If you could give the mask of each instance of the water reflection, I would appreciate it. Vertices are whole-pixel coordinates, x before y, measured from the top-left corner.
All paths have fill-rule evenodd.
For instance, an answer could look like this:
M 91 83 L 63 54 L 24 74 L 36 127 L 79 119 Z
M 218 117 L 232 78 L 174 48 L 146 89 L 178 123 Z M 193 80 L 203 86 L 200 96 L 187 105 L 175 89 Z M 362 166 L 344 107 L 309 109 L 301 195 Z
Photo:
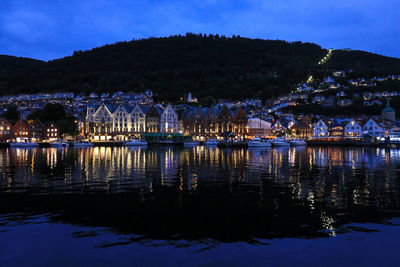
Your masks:
M 3 214 L 23 211 L 27 213 L 51 213 L 52 220 L 95 226 L 105 226 L 121 232 L 142 235 L 148 238 L 172 238 L 183 239 L 212 238 L 226 241 L 291 236 L 302 236 L 311 237 L 335 235 L 341 231 L 340 226 L 347 222 L 381 221 L 396 215 L 399 208 L 399 150 L 388 150 L 377 148 L 337 148 L 331 147 L 287 148 L 221 149 L 198 146 L 190 148 L 167 147 L 153 148 L 128 148 L 96 147 L 87 149 L 59 148 L 31 149 L 0 149 L 0 206 Z

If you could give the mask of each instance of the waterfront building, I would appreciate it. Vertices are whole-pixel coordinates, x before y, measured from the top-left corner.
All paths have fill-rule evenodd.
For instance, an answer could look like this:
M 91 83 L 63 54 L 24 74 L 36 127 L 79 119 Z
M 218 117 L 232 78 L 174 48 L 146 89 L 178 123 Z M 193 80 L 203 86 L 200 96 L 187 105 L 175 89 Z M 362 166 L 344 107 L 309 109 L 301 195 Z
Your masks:
M 312 137 L 314 133 L 313 128 L 310 122 L 302 120 L 294 123 L 290 129 L 292 134 L 293 135 L 294 135 L 301 138 L 305 138 Z
M 160 131 L 160 114 L 158 110 L 153 106 L 151 106 L 146 114 L 145 122 L 145 126 L 146 132 L 151 133 L 155 133 Z
M 13 131 L 14 133 L 14 138 L 16 142 L 27 142 L 29 141 L 30 133 L 30 128 L 27 122 L 21 119 L 20 119 L 15 123 Z
M 347 137 L 360 137 L 362 134 L 362 129 L 361 125 L 356 121 L 357 120 L 351 119 L 346 125 L 344 128 L 344 136 Z
M 375 120 L 371 118 L 363 125 L 363 135 L 369 135 L 372 137 L 383 137 L 386 135 L 386 131 L 384 126 Z
M 12 138 L 12 130 L 13 126 L 12 125 L 8 120 L 4 118 L 0 118 L 0 142 L 5 142 Z
M 321 119 L 314 125 L 313 131 L 314 129 L 314 137 L 324 137 L 329 135 L 328 126 L 326 122 Z
M 140 105 L 136 105 L 132 110 L 130 114 L 131 122 L 130 132 L 139 133 L 145 132 L 146 128 L 145 117 L 146 115 Z
M 60 135 L 58 127 L 53 123 L 51 123 L 47 125 L 45 132 L 45 138 L 49 141 L 54 141 L 60 139 Z
M 99 107 L 91 106 L 87 106 L 86 125 L 86 134 L 91 138 L 95 140 L 100 140 L 104 141 L 107 140 L 111 140 L 114 132 L 113 125 L 114 120 L 113 119 L 113 115 L 108 107 L 103 103 Z
M 272 134 L 277 135 L 282 135 L 286 134 L 287 128 L 280 120 L 279 120 L 275 121 L 275 122 L 271 128 L 271 130 Z
M 130 110 L 122 105 L 108 105 L 107 107 L 110 111 L 112 115 L 112 133 L 115 137 L 116 135 L 117 140 L 124 140 L 126 135 L 131 131 L 131 123 L 130 116 L 129 112 Z
M 339 137 L 343 137 L 344 135 L 344 130 L 345 126 L 348 122 L 348 120 L 334 119 L 328 125 L 328 129 L 330 137 L 331 136 Z
M 244 137 L 247 135 L 248 129 L 248 119 L 247 115 L 241 106 L 233 116 L 232 119 L 232 124 L 233 128 L 232 131 L 235 135 L 239 136 Z
M 38 119 L 29 125 L 30 127 L 30 133 L 31 141 L 34 142 L 38 142 L 43 141 L 46 128 L 44 124 L 39 120 Z
M 85 118 L 84 127 L 85 133 L 90 139 L 106 141 L 107 140 L 125 140 L 132 137 L 137 138 L 144 132 L 178 132 L 178 116 L 170 104 L 163 111 L 157 107 L 137 104 L 133 106 L 118 104 L 120 105 L 114 105 L 102 103 L 100 106 L 88 105 Z
M 178 115 L 169 103 L 165 108 L 161 115 L 160 120 L 160 131 L 163 132 L 167 132 L 176 133 L 179 131 L 178 126 Z
M 227 133 L 231 133 L 232 131 L 232 114 L 227 105 L 224 105 L 218 114 L 216 118 L 216 133 L 223 135 Z
M 251 118 L 253 119 L 248 119 L 248 132 L 249 136 L 258 136 L 260 135 L 265 136 L 269 136 L 271 133 L 271 123 L 267 121 L 263 120 L 259 118 Z

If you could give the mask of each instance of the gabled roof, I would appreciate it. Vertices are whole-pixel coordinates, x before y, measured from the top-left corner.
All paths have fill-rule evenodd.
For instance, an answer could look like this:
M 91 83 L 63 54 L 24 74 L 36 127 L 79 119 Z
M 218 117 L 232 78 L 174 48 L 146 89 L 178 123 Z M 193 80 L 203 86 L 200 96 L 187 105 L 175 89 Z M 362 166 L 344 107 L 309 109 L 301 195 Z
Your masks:
M 113 113 L 118 109 L 120 105 L 116 104 L 107 104 L 105 105 L 110 112 Z
M 223 118 L 230 117 L 230 118 L 232 117 L 232 113 L 231 112 L 226 105 L 224 105 L 221 110 L 220 110 L 218 115 L 217 118 Z
M 246 120 L 247 122 L 248 118 L 247 115 L 243 108 L 241 107 L 234 113 L 232 114 L 236 114 L 233 117 L 234 120 Z
M 30 126 L 39 125 L 39 126 L 44 128 L 45 127 L 44 123 L 43 123 L 38 119 L 36 119 L 32 124 L 31 122 Z
M 2 117 L 0 119 L 0 124 L 5 125 L 7 125 L 12 126 L 12 125 L 6 118 Z
M 19 119 L 14 125 L 14 129 L 20 129 L 20 125 L 21 126 L 24 128 L 28 128 L 29 130 L 29 126 L 27 122 L 23 120 Z
M 109 106 L 103 103 L 103 104 L 98 107 L 95 111 L 94 114 L 96 114 L 98 112 L 102 105 L 104 105 L 107 110 L 111 113 L 114 113 L 110 110 L 111 106 Z
M 153 106 L 150 106 L 149 110 L 146 112 L 146 116 L 151 117 L 160 117 L 160 113 L 161 115 L 160 111 L 158 111 L 157 107 Z
M 140 108 L 146 115 L 151 108 L 152 107 L 154 106 L 151 105 L 139 105 Z

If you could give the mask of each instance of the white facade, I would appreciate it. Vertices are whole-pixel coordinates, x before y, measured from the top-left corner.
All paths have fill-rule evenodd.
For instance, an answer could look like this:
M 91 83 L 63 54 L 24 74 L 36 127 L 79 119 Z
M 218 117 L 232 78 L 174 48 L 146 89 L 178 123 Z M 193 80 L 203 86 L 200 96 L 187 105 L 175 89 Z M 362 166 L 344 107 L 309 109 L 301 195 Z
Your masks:
M 271 126 L 271 123 L 267 121 L 259 119 L 259 118 L 248 119 L 248 128 L 251 129 L 257 129 L 261 128 L 263 129 L 270 130 Z
M 179 128 L 178 121 L 178 116 L 177 114 L 170 104 L 168 104 L 164 110 L 161 116 L 160 121 L 160 131 L 163 132 L 170 132 L 174 133 L 178 132 Z
M 112 115 L 111 113 L 105 104 L 102 104 L 93 114 L 93 118 L 94 122 L 112 122 Z
M 132 127 L 131 131 L 134 132 L 144 132 L 146 128 L 145 119 L 145 114 L 138 104 L 136 105 L 133 110 L 132 110 L 130 115 L 131 119 L 131 127 Z
M 360 137 L 362 134 L 362 127 L 353 119 L 351 120 L 350 120 L 344 128 L 344 135 L 347 137 Z
M 385 135 L 385 129 L 373 119 L 370 119 L 364 124 L 363 129 L 363 135 L 367 134 L 373 137 L 384 137 Z
M 261 134 L 265 135 L 271 133 L 271 123 L 267 121 L 259 119 L 260 118 L 253 118 L 248 120 L 248 131 L 250 135 L 254 135 Z
M 130 115 L 127 111 L 123 105 L 119 105 L 115 110 L 113 113 L 113 131 L 116 132 L 126 132 L 130 131 L 131 127 L 130 120 Z
M 314 136 L 317 137 L 321 137 L 328 136 L 329 134 L 328 127 L 324 121 L 323 120 L 319 120 L 314 126 Z

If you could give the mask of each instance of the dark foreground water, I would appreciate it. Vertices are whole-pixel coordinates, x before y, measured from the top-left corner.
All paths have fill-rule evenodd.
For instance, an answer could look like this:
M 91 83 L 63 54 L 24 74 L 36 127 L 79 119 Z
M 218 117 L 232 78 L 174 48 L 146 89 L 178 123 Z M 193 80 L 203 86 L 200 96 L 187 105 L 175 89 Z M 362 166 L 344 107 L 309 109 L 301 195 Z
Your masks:
M 204 147 L 184 148 L 163 147 L 159 148 L 95 148 L 86 149 L 0 149 L 0 266 L 96 266 L 169 265 L 174 266 L 191 265 L 246 266 L 287 265 L 364 265 L 398 266 L 400 258 L 400 151 L 371 148 L 278 148 L 231 150 Z

